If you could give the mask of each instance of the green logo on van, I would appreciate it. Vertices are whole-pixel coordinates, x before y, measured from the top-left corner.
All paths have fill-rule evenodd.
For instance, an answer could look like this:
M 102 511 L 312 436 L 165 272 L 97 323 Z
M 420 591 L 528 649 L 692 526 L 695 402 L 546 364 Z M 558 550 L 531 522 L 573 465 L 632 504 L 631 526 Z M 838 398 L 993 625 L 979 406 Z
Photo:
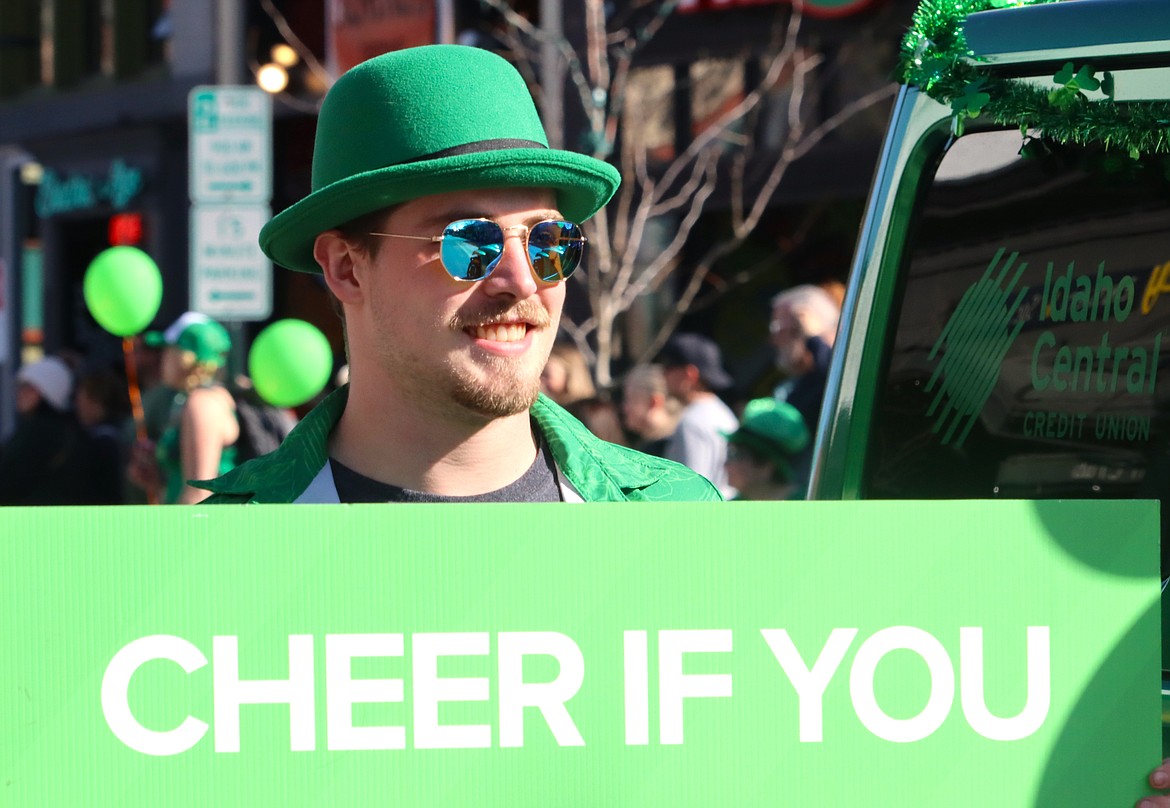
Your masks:
M 1015 288 L 1028 263 L 1023 262 L 1012 272 L 1019 252 L 1012 252 L 1000 266 L 1005 251 L 1002 247 L 992 259 L 984 275 L 965 292 L 927 358 L 938 363 L 925 388 L 928 393 L 937 390 L 928 410 L 928 416 L 935 416 L 933 432 L 942 435 L 942 443 L 961 446 L 996 385 L 1003 360 L 1023 327 L 1024 320 L 1017 315 L 1028 290 L 1026 286 L 1016 292 Z

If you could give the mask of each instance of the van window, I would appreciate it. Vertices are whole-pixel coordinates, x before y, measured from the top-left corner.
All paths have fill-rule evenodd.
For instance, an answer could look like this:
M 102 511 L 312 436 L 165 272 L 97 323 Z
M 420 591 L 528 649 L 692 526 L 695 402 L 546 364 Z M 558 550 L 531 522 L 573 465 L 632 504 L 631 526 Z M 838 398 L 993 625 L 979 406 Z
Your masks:
M 1170 489 L 1170 363 L 1170 159 L 1162 155 L 1138 160 L 1096 148 L 1024 142 L 1018 130 L 973 132 L 953 142 L 924 190 L 903 251 L 893 329 L 885 354 L 863 484 L 868 498 L 958 498 L 1159 497 Z

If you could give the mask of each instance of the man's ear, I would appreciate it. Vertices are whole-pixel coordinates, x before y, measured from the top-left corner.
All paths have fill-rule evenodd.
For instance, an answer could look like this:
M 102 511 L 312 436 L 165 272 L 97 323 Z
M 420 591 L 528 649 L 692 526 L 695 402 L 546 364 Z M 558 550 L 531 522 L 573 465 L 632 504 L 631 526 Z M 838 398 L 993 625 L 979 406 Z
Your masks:
M 322 270 L 325 282 L 336 298 L 343 304 L 351 304 L 359 302 L 362 296 L 361 279 L 355 270 L 361 258 L 356 247 L 351 243 L 337 230 L 329 230 L 318 235 L 314 243 L 313 255 Z

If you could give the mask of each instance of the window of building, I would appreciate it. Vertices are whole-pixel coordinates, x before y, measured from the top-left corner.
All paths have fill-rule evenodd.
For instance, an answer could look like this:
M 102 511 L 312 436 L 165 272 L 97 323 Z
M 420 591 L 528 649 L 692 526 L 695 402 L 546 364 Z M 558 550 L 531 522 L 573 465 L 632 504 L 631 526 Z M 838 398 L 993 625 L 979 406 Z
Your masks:
M 670 65 L 657 65 L 631 69 L 628 81 L 623 112 L 623 135 L 629 148 L 642 151 L 652 160 L 664 161 L 673 158 L 675 151 L 675 136 L 673 116 L 674 70 Z
M 729 59 L 704 58 L 692 62 L 689 67 L 691 135 L 697 135 L 712 126 L 719 125 L 721 120 L 743 100 L 745 89 L 743 60 Z M 731 130 L 739 130 L 734 125 Z
M 39 83 L 39 10 L 33 0 L 6 0 L 3 11 L 0 15 L 0 97 L 14 94 Z
M 72 0 L 36 0 L 26 4 L 27 15 L 35 24 L 22 23 L 27 35 L 39 43 L 39 84 L 65 90 L 91 78 L 127 79 L 135 77 L 152 66 L 163 62 L 171 33 L 167 0 L 96 0 L 79 4 Z

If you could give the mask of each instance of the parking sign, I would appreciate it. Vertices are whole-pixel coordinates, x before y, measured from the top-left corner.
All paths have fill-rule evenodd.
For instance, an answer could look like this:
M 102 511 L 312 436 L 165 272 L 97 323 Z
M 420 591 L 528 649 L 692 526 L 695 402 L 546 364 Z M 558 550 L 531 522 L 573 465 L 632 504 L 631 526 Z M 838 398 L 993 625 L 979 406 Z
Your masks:
M 189 97 L 190 212 L 191 258 L 189 267 L 191 308 L 220 320 L 265 320 L 272 312 L 272 266 L 256 244 L 260 228 L 270 219 L 271 175 L 271 98 L 258 88 L 242 86 L 204 86 L 194 88 Z
M 229 87 L 201 86 L 193 89 L 189 95 L 190 172 L 189 193 L 192 201 L 198 203 L 268 202 L 271 195 L 271 97 L 257 87 Z
M 191 225 L 190 300 L 193 309 L 220 320 L 262 320 L 270 316 L 272 307 L 271 264 L 258 246 L 258 233 L 271 216 L 268 204 L 224 205 L 207 204 L 192 206 Z

